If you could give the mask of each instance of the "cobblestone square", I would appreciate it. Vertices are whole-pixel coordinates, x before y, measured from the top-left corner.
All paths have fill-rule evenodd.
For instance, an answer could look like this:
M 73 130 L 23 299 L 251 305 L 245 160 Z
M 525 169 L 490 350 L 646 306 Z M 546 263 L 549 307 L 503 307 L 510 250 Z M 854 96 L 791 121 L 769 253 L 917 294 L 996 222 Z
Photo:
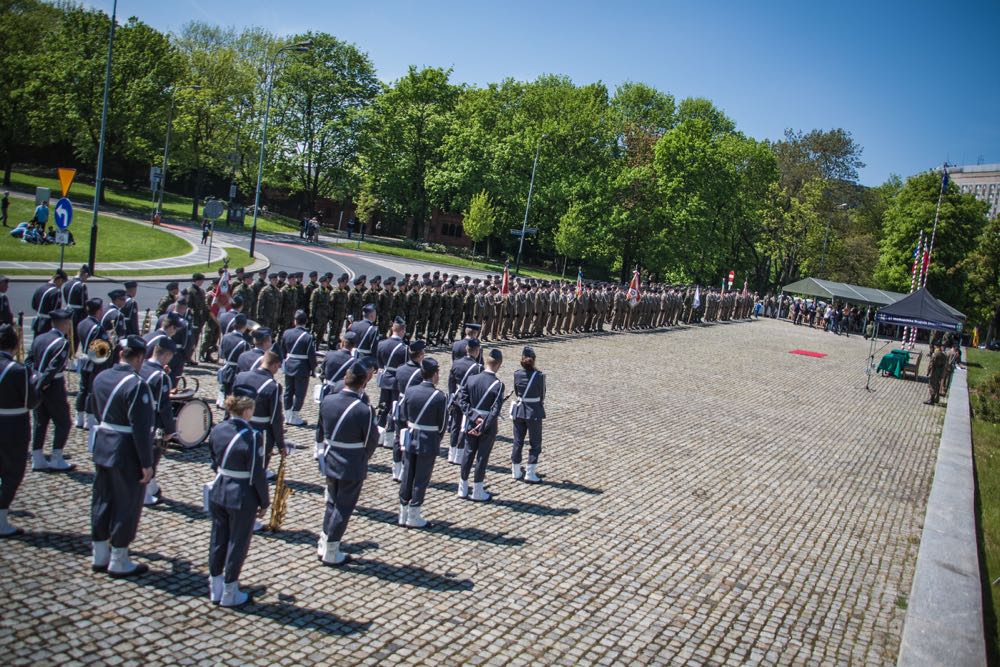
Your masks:
M 511 481 L 509 470 L 510 421 L 502 422 L 487 481 L 495 501 L 483 505 L 455 498 L 458 469 L 439 459 L 423 514 L 437 525 L 428 532 L 395 527 L 397 503 L 389 449 L 378 449 L 344 545 L 356 561 L 342 569 L 321 568 L 314 549 L 323 514 L 323 485 L 308 447 L 289 459 L 290 501 L 284 531 L 254 537 L 240 583 L 255 594 L 256 603 L 240 611 L 215 608 L 207 599 L 208 518 L 201 510 L 201 485 L 211 478 L 206 448 L 167 454 L 157 474 L 167 502 L 144 512 L 133 552 L 152 572 L 135 580 L 114 581 L 89 569 L 89 508 L 92 471 L 83 432 L 74 428 L 67 450 L 79 469 L 67 475 L 27 473 L 10 515 L 28 534 L 0 543 L 1 642 L 7 664 L 460 664 L 894 664 L 900 639 L 944 410 L 924 405 L 926 384 L 876 377 L 873 394 L 864 391 L 867 342 L 768 320 L 663 331 L 548 338 L 531 342 L 549 379 L 540 486 Z M 521 342 L 502 344 L 507 360 L 500 374 L 509 387 Z M 202 396 L 215 397 L 214 368 L 191 369 L 202 382 Z M 289 440 L 311 447 L 312 429 L 289 427 Z M 824 359 L 788 354 L 797 347 L 828 353 Z M 313 424 L 317 407 L 308 399 L 304 416 Z M 449 353 L 433 351 L 447 370 Z

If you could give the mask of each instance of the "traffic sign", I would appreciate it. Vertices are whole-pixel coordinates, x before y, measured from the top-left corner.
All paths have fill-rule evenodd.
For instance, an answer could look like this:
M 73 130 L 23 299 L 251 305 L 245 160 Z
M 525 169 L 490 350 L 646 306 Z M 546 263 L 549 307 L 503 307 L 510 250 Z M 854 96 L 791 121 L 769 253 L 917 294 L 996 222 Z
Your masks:
M 76 174 L 78 170 L 71 168 L 56 168 L 62 191 L 62 196 L 66 197 L 68 194 Z
M 203 210 L 203 217 L 211 219 L 217 219 L 222 216 L 224 209 L 224 203 L 218 200 L 213 200 L 205 203 Z
M 231 184 L 229 192 L 229 201 L 235 200 L 237 193 L 237 186 L 235 182 Z
M 160 185 L 162 177 L 162 171 L 161 167 L 157 166 L 151 166 L 149 175 L 150 181 L 150 187 L 152 191 L 156 192 Z
M 70 225 L 72 221 L 73 211 L 72 204 L 67 198 L 63 197 L 56 203 L 54 211 L 54 220 L 57 227 L 61 230 L 66 230 Z
M 55 233 L 55 242 L 60 245 L 65 245 L 69 244 L 69 232 L 65 230 L 62 230 Z

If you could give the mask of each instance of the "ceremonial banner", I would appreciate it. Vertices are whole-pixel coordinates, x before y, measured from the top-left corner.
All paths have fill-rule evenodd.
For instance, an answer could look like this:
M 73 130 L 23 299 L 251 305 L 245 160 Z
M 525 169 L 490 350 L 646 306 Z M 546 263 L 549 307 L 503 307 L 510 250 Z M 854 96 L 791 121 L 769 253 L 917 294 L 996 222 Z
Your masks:
M 576 298 L 580 298 L 582 294 L 583 290 L 582 273 L 582 266 L 578 270 L 578 274 L 575 294 Z
M 225 268 L 221 277 L 210 308 L 212 315 L 217 318 L 220 312 L 224 312 L 229 309 L 230 297 L 230 278 L 228 268 Z
M 640 280 L 639 271 L 635 270 L 629 286 L 627 298 L 630 305 L 635 306 L 639 301 L 641 297 L 640 290 Z
M 502 280 L 501 291 L 501 295 L 505 296 L 510 293 L 510 281 L 509 266 L 509 262 L 505 262 Z
M 700 298 L 700 286 L 696 286 L 696 290 L 693 301 L 693 309 L 698 309 L 701 303 Z

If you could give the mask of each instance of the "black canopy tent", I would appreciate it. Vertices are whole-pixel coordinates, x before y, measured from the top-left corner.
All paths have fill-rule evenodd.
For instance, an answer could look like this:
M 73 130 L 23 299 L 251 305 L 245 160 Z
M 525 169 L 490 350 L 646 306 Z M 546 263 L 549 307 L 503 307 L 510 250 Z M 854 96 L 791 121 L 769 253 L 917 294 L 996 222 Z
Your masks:
M 927 288 L 921 288 L 896 302 L 881 309 L 876 314 L 876 322 L 886 324 L 957 333 L 962 331 L 966 316 L 932 295 Z

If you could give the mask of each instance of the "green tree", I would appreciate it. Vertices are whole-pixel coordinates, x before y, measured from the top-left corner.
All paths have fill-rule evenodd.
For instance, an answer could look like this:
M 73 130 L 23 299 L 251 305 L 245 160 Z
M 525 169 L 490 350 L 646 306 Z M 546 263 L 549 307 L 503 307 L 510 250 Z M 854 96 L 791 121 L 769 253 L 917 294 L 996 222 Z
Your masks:
M 962 194 L 954 184 L 950 183 L 943 197 L 926 285 L 933 294 L 953 306 L 960 309 L 969 303 L 967 291 L 969 264 L 965 261 L 976 246 L 986 224 L 987 203 L 976 200 L 971 194 Z M 875 279 L 881 287 L 901 292 L 909 292 L 914 249 L 921 231 L 927 236 L 931 235 L 941 182 L 940 175 L 931 171 L 908 178 L 885 213 L 879 260 L 875 273 Z
M 969 298 L 972 320 L 983 323 L 987 326 L 985 341 L 990 342 L 1000 331 L 1000 217 L 994 217 L 986 224 L 974 250 L 964 262 L 969 279 Z
M 463 216 L 463 226 L 465 234 L 473 241 L 475 250 L 475 244 L 489 237 L 493 231 L 496 218 L 496 214 L 490 197 L 487 191 L 483 190 L 472 197 L 470 203 Z M 487 257 L 490 251 L 487 245 Z
M 370 230 L 379 208 L 379 201 L 372 191 L 370 185 L 366 184 L 361 189 L 355 199 L 355 212 L 358 219 L 361 223 L 367 225 Z

